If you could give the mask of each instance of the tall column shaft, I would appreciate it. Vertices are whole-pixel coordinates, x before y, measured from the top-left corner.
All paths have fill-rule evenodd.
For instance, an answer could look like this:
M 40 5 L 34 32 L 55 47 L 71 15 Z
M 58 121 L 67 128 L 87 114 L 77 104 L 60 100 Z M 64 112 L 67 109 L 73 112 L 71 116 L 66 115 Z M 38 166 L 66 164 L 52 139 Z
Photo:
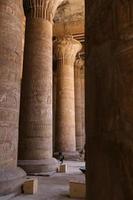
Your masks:
M 57 89 L 56 91 L 57 87 L 57 71 L 54 71 L 53 76 L 53 151 L 55 151 L 55 138 L 56 134 L 55 136 L 56 130 L 56 98 L 57 94 L 56 96 Z
M 22 65 L 23 57 L 23 48 L 24 28 L 24 24 L 25 20 L 22 5 L 22 1 L 14 0 L 12 2 L 8 0 L 4 1 L 0 0 L 0 195 L 7 194 L 11 192 L 16 192 L 20 187 L 23 180 L 22 179 L 26 174 L 19 168 L 17 168 L 17 163 L 18 141 L 18 128 L 19 116 L 20 94 L 20 77 Z
M 52 156 L 52 123 L 53 119 L 52 112 L 52 86 L 53 88 L 52 79 L 52 24 L 53 14 L 57 5 L 57 3 L 62 2 L 56 0 L 54 5 L 52 0 L 47 1 L 43 0 L 44 1 L 27 1 L 25 5 L 25 10 L 27 19 L 26 28 L 25 44 L 24 61 L 24 67 L 22 83 L 22 97 L 21 106 L 20 129 L 19 163 L 28 173 L 50 171 L 56 169 L 56 160 Z
M 98 5 L 98 2 L 86 2 L 86 38 L 87 45 L 86 68 L 86 134 L 87 138 L 86 145 L 87 177 L 87 199 L 100 200 L 113 200 L 117 199 L 122 200 L 126 200 L 133 199 L 133 1 L 125 1 L 115 0 L 113 1 L 101 1 Z
M 56 42 L 56 53 L 58 61 L 57 74 L 57 97 L 56 118 L 56 137 L 55 139 L 56 143 L 55 147 L 57 152 L 72 153 L 76 152 L 76 148 L 75 127 L 75 106 L 74 85 L 74 63 L 77 52 L 81 49 L 81 44 L 77 41 L 71 38 L 65 38 Z
M 85 141 L 85 110 L 84 112 L 85 106 L 85 92 L 84 81 L 85 77 L 84 72 L 84 62 L 83 58 L 77 58 L 75 64 L 74 70 L 74 74 L 75 92 L 75 119 L 76 137 L 76 148 L 79 152 L 80 151 L 84 149 Z

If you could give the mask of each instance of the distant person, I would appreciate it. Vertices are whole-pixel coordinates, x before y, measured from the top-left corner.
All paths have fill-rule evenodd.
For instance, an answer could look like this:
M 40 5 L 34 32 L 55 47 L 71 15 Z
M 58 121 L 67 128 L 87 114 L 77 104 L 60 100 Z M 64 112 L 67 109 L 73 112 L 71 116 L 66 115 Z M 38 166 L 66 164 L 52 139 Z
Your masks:
M 59 158 L 60 164 L 63 164 L 64 160 L 64 156 L 61 151 L 60 153 L 59 151 Z

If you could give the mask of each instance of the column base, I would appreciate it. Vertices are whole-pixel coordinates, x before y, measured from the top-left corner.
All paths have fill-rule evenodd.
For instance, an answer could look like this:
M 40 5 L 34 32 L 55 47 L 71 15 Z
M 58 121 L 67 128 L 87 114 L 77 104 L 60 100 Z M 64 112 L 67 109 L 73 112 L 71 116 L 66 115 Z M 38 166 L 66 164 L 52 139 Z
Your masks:
M 26 174 L 22 169 L 18 167 L 19 168 L 11 169 L 0 169 L 0 196 L 12 194 L 12 193 L 17 194 L 21 193 L 21 187 L 25 179 L 26 175 Z
M 64 156 L 64 160 L 77 161 L 81 160 L 80 159 L 80 155 L 79 152 L 75 151 L 73 152 L 62 152 L 62 153 Z M 54 155 L 55 158 L 58 159 L 59 159 L 59 152 L 55 152 Z
M 18 161 L 18 165 L 24 169 L 27 173 L 27 174 L 40 173 L 47 173 L 56 171 L 56 169 L 58 165 L 58 163 L 56 159 L 54 158 L 49 158 L 51 159 L 39 160 L 20 160 Z

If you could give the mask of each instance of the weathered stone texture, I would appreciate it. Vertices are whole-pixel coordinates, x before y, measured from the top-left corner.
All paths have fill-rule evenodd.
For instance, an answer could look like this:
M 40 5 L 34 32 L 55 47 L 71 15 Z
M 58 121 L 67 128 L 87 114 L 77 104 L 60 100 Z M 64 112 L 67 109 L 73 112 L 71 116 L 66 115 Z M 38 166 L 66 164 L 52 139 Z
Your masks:
M 133 199 L 133 133 L 133 83 L 133 59 L 132 61 L 133 53 L 133 1 L 108 0 L 110 1 L 100 1 L 92 2 L 92 5 L 86 1 L 86 35 L 87 39 L 86 74 L 86 131 L 87 139 L 86 148 L 87 154 L 86 158 L 87 162 L 87 199 L 100 200 L 117 200 L 115 199 L 124 200 L 128 200 Z
M 85 141 L 85 107 L 85 89 L 84 85 L 85 73 L 84 75 L 85 64 L 83 58 L 79 57 L 76 60 L 74 68 L 74 75 L 75 93 L 75 119 L 76 143 L 76 148 L 79 152 L 80 151 L 84 149 Z
M 19 169 L 17 169 L 17 161 L 18 139 L 18 130 L 19 116 L 20 94 L 20 74 L 22 67 L 23 44 L 24 30 L 24 24 L 25 20 L 22 5 L 22 1 L 13 0 L 13 1 L 8 0 L 4 1 L 0 0 L 0 195 L 12 192 L 14 190 L 19 188 L 20 186 L 18 179 L 22 177 L 25 174 Z M 17 183 L 11 186 L 12 182 L 14 182 L 15 178 Z
M 62 0 L 51 1 L 53 0 L 46 1 L 27 1 L 25 5 L 25 10 L 27 18 L 26 29 L 25 47 L 24 60 L 24 67 L 22 83 L 22 95 L 21 108 L 20 127 L 20 131 L 19 164 L 28 172 L 33 172 L 50 171 L 56 168 L 56 163 L 55 159 L 52 159 L 52 127 L 53 123 L 52 114 L 52 89 L 53 85 L 52 80 L 52 21 L 55 10 L 61 1 Z
M 67 153 L 76 151 L 76 147 L 75 128 L 75 104 L 74 99 L 75 101 L 74 90 L 74 65 L 75 59 L 77 52 L 81 50 L 81 45 L 78 41 L 71 38 L 62 38 L 64 39 L 57 40 L 55 44 L 55 51 L 57 58 L 58 65 L 57 70 L 57 97 L 56 118 L 56 137 L 55 139 L 56 143 L 55 147 L 57 152 L 61 151 L 62 152 L 67 152 Z
M 34 19 L 34 20 L 31 19 L 27 21 L 26 31 L 25 52 L 24 65 L 24 69 L 22 83 L 22 99 L 20 127 L 20 146 L 22 149 L 20 152 L 21 159 L 27 159 L 25 160 L 31 159 L 36 160 L 36 156 L 39 159 L 48 158 L 52 156 L 52 47 L 52 39 L 51 41 L 52 33 L 52 26 L 50 22 L 46 21 L 41 21 L 39 24 L 39 21 Z

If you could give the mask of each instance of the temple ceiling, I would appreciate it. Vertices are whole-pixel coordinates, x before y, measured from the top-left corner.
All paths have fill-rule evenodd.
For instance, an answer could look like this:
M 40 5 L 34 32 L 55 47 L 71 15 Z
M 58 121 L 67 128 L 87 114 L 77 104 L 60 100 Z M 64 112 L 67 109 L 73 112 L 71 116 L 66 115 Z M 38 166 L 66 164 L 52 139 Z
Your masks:
M 84 0 L 64 0 L 60 6 L 59 6 L 55 15 L 54 22 L 55 22 L 54 27 L 54 36 L 66 35 L 66 34 L 70 35 L 74 35 L 76 39 L 83 40 L 84 36 L 84 27 L 85 15 Z
M 62 4 L 59 7 L 56 13 L 54 20 L 56 23 L 59 22 L 66 22 L 75 21 L 84 20 L 84 12 L 85 14 L 84 9 L 85 11 L 84 6 L 84 0 L 64 0 Z

